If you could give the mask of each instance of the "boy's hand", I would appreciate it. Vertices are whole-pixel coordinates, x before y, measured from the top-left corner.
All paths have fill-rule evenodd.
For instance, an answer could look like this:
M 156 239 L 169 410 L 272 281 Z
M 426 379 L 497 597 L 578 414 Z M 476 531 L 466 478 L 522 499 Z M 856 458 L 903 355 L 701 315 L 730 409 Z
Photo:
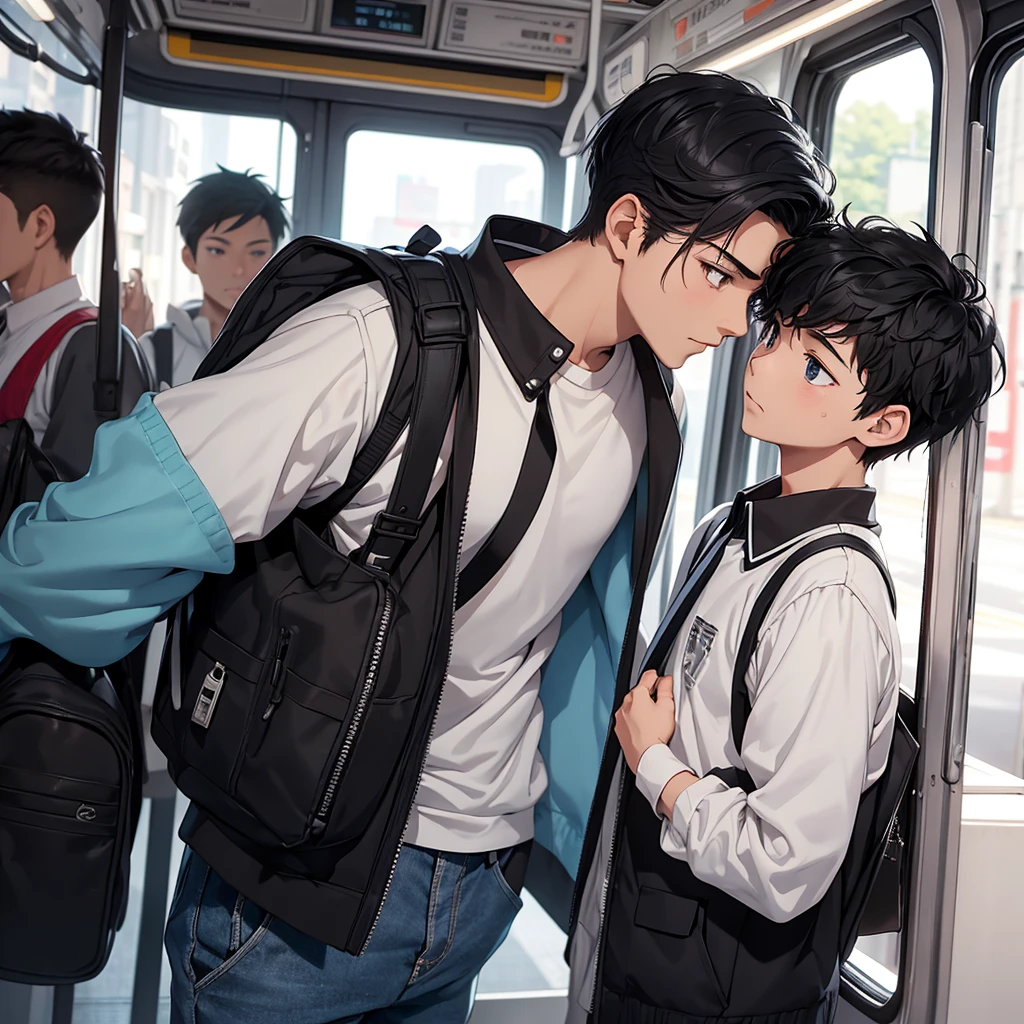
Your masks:
M 137 268 L 130 270 L 129 281 L 122 284 L 121 301 L 122 323 L 137 339 L 154 328 L 153 304 L 146 290 L 141 271 Z
M 658 677 L 652 669 L 643 674 L 639 682 L 626 696 L 622 705 L 615 715 L 615 733 L 623 750 L 628 765 L 635 775 L 640 758 L 650 746 L 660 743 L 667 743 L 675 732 L 676 724 L 672 676 Z

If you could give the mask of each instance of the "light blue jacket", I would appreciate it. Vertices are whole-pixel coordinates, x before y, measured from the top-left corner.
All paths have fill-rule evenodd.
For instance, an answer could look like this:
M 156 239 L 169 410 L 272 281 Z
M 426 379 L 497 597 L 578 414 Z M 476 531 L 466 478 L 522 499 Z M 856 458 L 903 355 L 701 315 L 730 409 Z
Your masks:
M 145 638 L 154 622 L 196 587 L 205 573 L 230 573 L 234 564 L 233 542 L 216 505 L 183 455 L 149 396 L 144 396 L 131 415 L 98 429 L 90 471 L 79 481 L 50 485 L 40 503 L 20 506 L 0 537 L 0 658 L 13 638 L 30 637 L 69 661 L 85 665 L 108 665 L 125 656 Z M 631 601 L 630 565 L 636 509 L 647 488 L 643 472 L 636 493 L 590 571 L 563 610 L 560 638 L 542 673 L 541 696 L 545 713 L 540 748 L 551 780 L 535 814 L 536 839 L 553 853 L 574 878 L 611 713 L 616 673 Z

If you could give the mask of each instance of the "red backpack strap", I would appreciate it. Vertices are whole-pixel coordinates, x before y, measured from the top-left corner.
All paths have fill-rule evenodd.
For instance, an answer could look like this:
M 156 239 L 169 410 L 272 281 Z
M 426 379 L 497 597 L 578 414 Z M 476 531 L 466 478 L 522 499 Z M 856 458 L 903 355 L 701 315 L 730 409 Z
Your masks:
M 46 363 L 69 332 L 82 325 L 97 320 L 97 310 L 93 307 L 85 307 L 73 311 L 62 317 L 42 334 L 21 358 L 0 388 L 0 423 L 23 418 L 34 387 Z

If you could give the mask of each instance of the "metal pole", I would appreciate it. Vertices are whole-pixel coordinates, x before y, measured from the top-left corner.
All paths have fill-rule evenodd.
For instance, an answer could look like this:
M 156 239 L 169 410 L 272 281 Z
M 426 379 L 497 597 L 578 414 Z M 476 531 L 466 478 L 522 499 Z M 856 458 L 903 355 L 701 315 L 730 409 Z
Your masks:
M 104 166 L 105 192 L 99 311 L 97 330 L 97 371 L 94 386 L 94 409 L 107 419 L 116 417 L 119 405 L 120 319 L 120 289 L 117 250 L 116 213 L 117 208 L 122 104 L 127 28 L 127 0 L 109 0 L 109 12 L 104 44 L 99 131 L 99 146 Z

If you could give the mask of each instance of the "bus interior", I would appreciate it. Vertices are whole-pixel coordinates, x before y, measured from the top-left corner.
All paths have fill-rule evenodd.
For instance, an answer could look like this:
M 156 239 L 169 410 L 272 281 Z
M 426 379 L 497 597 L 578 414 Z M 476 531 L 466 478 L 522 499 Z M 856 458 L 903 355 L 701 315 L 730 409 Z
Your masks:
M 259 172 L 286 200 L 293 236 L 312 233 L 375 245 L 401 244 L 425 222 L 457 249 L 470 243 L 490 214 L 508 213 L 567 228 L 585 208 L 587 179 L 579 148 L 599 117 L 659 66 L 727 71 L 792 104 L 837 176 L 836 206 L 928 228 L 948 253 L 959 253 L 985 280 L 1005 344 L 1008 383 L 988 404 L 984 420 L 951 443 L 879 466 L 871 480 L 898 596 L 904 687 L 915 699 L 920 754 L 906 848 L 909 865 L 900 931 L 862 937 L 842 971 L 841 1023 L 971 1024 L 1021 1019 L 1014 987 L 1024 903 L 1024 645 L 1024 416 L 1019 416 L 1021 304 L 1024 293 L 1024 177 L 1013 170 L 1024 157 L 1024 4 L 1010 0 L 269 0 L 0 0 L 0 103 L 60 113 L 120 157 L 114 207 L 119 267 L 141 269 L 159 318 L 169 302 L 195 296 L 196 283 L 180 264 L 175 208 L 192 180 L 221 166 Z M 151 1024 L 167 1021 L 169 974 L 161 937 L 182 847 L 175 832 L 186 808 L 151 747 L 144 807 L 133 852 L 130 908 L 105 970 L 90 983 L 54 989 L 0 983 L 0 1018 L 6 1024 Z M 672 533 L 644 611 L 655 623 L 668 598 L 671 571 L 696 520 L 740 489 L 775 473 L 776 450 L 742 435 L 735 387 L 755 339 L 753 330 L 679 370 L 687 402 L 687 430 Z M 562 930 L 528 891 L 512 932 L 480 976 L 472 1024 L 562 1021 L 568 980 Z M 88 293 L 99 298 L 105 263 L 101 218 L 78 249 L 75 268 Z M 105 139 L 99 129 L 104 107 L 121 112 Z

